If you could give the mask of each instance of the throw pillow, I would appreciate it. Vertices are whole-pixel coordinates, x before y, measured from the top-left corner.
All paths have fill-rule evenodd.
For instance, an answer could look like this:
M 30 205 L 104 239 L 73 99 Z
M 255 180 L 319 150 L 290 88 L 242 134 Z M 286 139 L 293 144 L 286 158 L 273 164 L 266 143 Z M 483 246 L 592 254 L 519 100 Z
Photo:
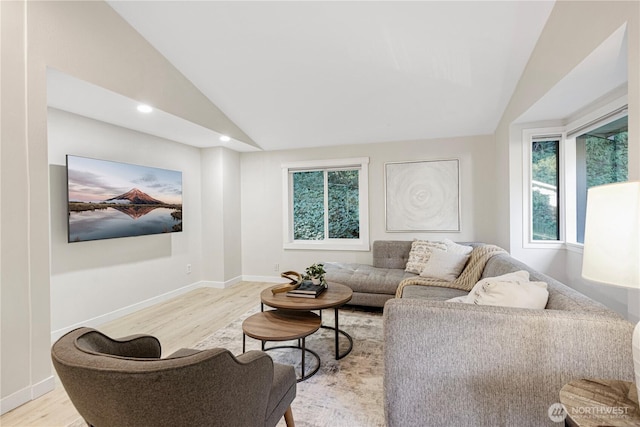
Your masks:
M 420 274 L 424 268 L 431 254 L 433 249 L 445 251 L 447 248 L 445 244 L 441 242 L 434 242 L 422 240 L 413 240 L 408 260 L 404 271 L 416 274 Z
M 478 289 L 469 295 L 472 299 L 472 303 L 479 305 L 487 305 L 513 307 L 535 309 L 544 309 L 547 303 L 549 294 L 547 288 L 547 284 L 543 282 L 510 282 L 489 280 Z
M 529 272 L 525 270 L 520 270 L 518 271 L 509 273 L 499 276 L 485 278 L 476 283 L 470 292 L 469 296 L 470 295 L 479 288 L 483 286 L 483 284 L 490 280 L 494 281 L 515 282 L 520 283 L 525 282 L 529 282 Z
M 462 254 L 439 250 L 433 250 L 424 268 L 420 274 L 421 277 L 432 278 L 451 282 L 458 278 L 465 266 L 470 256 L 469 254 Z
M 446 239 L 443 239 L 443 243 L 447 246 L 447 252 L 451 252 L 453 253 L 467 255 L 471 253 L 473 249 L 473 247 L 472 246 L 464 245 L 459 244 L 449 239 L 444 238 Z
M 490 280 L 496 281 L 513 282 L 521 283 L 524 282 L 529 282 L 529 272 L 525 270 L 520 270 L 518 271 L 504 274 L 504 275 L 486 278 L 482 279 L 475 284 L 468 295 L 466 297 L 466 303 L 473 303 L 473 299 L 472 295 L 476 292 L 486 283 Z

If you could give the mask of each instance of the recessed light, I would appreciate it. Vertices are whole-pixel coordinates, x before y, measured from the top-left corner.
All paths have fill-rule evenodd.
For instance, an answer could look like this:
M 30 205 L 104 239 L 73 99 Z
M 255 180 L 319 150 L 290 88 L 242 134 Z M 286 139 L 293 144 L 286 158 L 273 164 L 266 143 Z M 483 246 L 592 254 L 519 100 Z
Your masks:
M 226 135 L 223 135 L 219 137 L 220 141 L 224 142 L 228 142 L 232 139 L 230 137 Z
M 153 108 L 150 106 L 145 104 L 141 104 L 137 106 L 137 110 L 142 113 L 149 113 L 153 111 Z

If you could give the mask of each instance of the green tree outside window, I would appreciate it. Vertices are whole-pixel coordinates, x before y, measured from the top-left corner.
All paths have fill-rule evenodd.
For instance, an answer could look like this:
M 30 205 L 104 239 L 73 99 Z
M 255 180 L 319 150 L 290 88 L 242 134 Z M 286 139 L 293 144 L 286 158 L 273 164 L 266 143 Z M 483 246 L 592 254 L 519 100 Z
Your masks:
M 559 140 L 534 141 L 532 147 L 532 220 L 533 240 L 559 240 L 558 180 L 559 160 Z
M 299 172 L 293 172 L 293 228 L 294 240 L 322 240 L 326 238 L 337 239 L 356 239 L 360 238 L 359 227 L 359 170 L 351 169 L 349 170 L 322 170 Z M 328 230 L 325 230 L 325 215 L 327 220 Z M 325 207 L 325 193 L 327 202 Z

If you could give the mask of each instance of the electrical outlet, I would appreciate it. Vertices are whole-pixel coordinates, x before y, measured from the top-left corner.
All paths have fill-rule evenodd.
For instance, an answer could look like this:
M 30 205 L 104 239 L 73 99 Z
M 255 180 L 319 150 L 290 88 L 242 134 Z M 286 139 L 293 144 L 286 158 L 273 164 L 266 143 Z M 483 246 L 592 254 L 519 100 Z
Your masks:
M 191 264 L 187 264 L 186 267 L 186 274 L 191 274 L 192 270 L 192 266 Z
M 274 264 L 274 270 L 272 271 L 276 272 L 279 272 L 279 264 L 277 263 Z

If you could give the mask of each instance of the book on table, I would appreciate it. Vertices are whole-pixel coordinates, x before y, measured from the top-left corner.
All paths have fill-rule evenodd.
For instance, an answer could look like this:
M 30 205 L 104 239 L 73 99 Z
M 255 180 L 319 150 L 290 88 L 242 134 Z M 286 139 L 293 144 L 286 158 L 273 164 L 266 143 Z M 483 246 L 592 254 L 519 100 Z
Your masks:
M 295 289 L 291 290 L 287 292 L 287 296 L 295 297 L 299 297 L 314 298 L 318 296 L 327 289 L 323 284 L 314 284 L 309 281 L 304 281 Z

